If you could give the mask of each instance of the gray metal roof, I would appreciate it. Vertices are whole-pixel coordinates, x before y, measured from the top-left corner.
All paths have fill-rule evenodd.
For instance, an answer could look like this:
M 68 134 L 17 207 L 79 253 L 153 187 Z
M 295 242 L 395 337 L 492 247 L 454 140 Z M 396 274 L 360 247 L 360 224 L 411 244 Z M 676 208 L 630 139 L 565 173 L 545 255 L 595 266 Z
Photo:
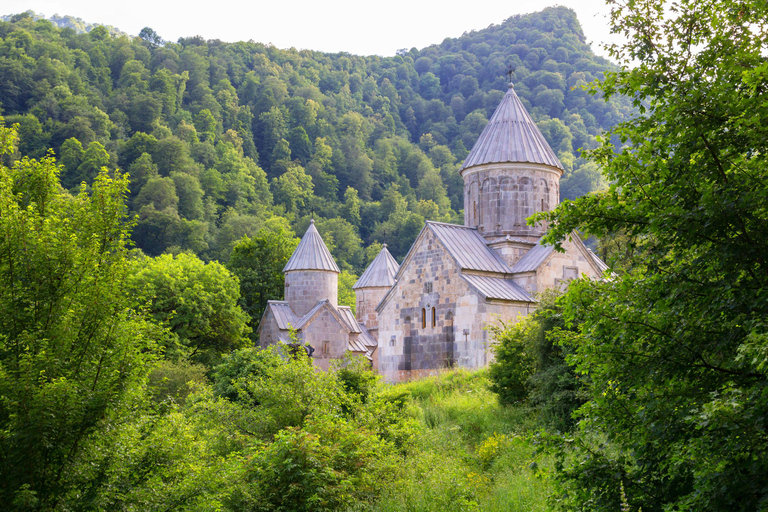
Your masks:
M 399 269 L 399 265 L 389 252 L 385 243 L 380 252 L 352 287 L 353 289 L 369 287 L 391 287 L 395 282 L 395 275 Z
M 426 224 L 435 234 L 454 258 L 462 269 L 502 273 L 512 273 L 510 269 L 496 252 L 488 247 L 484 239 L 475 228 L 450 224 L 427 221 Z
M 507 92 L 473 147 L 463 164 L 462 169 L 489 163 L 513 163 L 522 162 L 548 165 L 562 170 L 563 166 L 526 110 L 510 84 Z
M 295 328 L 299 320 L 286 301 L 279 301 L 269 300 L 267 306 L 271 311 L 280 330 L 285 330 L 289 329 L 289 326 Z
M 487 298 L 526 302 L 536 302 L 522 287 L 510 280 L 500 278 L 467 274 L 462 273 L 460 276 L 468 282 Z
M 337 310 L 345 325 L 353 333 L 360 333 L 361 331 L 357 321 L 349 306 L 338 306 Z
M 361 331 L 360 339 L 366 347 L 373 348 L 378 346 L 378 342 L 370 333 L 363 323 L 359 322 L 358 321 L 358 325 Z
M 554 246 L 550 245 L 544 245 L 538 243 L 527 252 L 515 263 L 511 269 L 512 273 L 518 273 L 535 271 L 549 256 L 554 250 Z
M 348 342 L 348 349 L 349 351 L 363 354 L 367 355 L 368 349 L 360 339 L 351 338 Z
M 587 249 L 594 262 L 601 272 L 604 272 L 609 269 L 608 265 L 590 249 L 588 247 Z
M 309 227 L 302 238 L 298 246 L 285 266 L 283 272 L 302 270 L 324 270 L 339 273 L 340 271 L 337 265 L 314 225 L 314 220 L 312 220 Z

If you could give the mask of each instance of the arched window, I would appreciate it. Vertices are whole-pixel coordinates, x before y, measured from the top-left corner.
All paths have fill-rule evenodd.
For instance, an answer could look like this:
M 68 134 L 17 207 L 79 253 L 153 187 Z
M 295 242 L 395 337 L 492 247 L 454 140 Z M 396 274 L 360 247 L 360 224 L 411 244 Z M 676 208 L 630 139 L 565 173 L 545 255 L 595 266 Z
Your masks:
M 545 211 L 544 200 L 542 197 L 541 202 L 541 210 L 542 212 Z
M 435 307 L 432 307 L 432 327 L 436 327 L 436 311 Z
M 426 312 L 425 308 L 422 308 L 421 312 L 422 328 L 426 328 Z

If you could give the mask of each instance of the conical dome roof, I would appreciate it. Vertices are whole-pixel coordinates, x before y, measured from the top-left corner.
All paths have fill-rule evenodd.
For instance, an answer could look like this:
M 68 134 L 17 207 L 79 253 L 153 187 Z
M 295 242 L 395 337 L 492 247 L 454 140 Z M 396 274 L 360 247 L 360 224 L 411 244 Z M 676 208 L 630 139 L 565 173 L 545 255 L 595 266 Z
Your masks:
M 390 287 L 395 284 L 395 275 L 399 269 L 399 265 L 389 252 L 385 243 L 383 248 L 353 286 L 353 289 L 372 287 Z
M 531 163 L 548 165 L 562 170 L 563 166 L 524 107 L 510 82 L 508 90 L 464 162 L 462 170 L 479 165 L 491 163 Z
M 284 268 L 283 272 L 302 270 L 324 270 L 339 273 L 340 271 L 338 267 L 319 233 L 315 227 L 312 219 L 310 225 L 299 244 Z

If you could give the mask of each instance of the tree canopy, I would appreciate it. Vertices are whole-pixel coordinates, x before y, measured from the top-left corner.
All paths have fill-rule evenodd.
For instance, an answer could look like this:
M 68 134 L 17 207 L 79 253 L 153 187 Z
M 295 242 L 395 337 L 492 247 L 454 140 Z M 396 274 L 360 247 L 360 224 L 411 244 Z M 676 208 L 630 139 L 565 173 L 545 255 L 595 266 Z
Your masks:
M 513 65 L 517 92 L 567 169 L 562 188 L 564 197 L 574 197 L 602 187 L 598 169 L 584 163 L 578 148 L 595 148 L 597 136 L 629 112 L 628 101 L 617 98 L 605 102 L 580 88 L 614 66 L 593 54 L 572 11 L 558 7 L 523 16 L 425 48 L 402 51 L 392 57 L 360 56 L 278 48 L 254 42 L 225 43 L 191 36 L 171 43 L 147 26 L 136 38 L 69 17 L 53 17 L 50 22 L 31 12 L 0 21 L 0 108 L 10 122 L 19 124 L 20 153 L 41 158 L 51 147 L 65 167 L 61 177 L 64 187 L 76 191 L 84 180 L 90 186 L 101 166 L 130 172 L 130 213 L 139 217 L 131 238 L 147 255 L 191 251 L 203 260 L 226 261 L 238 239 L 254 236 L 276 218 L 285 218 L 297 234 L 312 216 L 338 238 L 333 254 L 341 266 L 360 274 L 364 259 L 347 243 L 387 243 L 395 257 L 402 258 L 425 220 L 460 220 L 464 194 L 458 168 L 506 90 L 506 69 Z
M 591 155 L 603 168 L 610 183 L 608 190 L 564 203 L 550 215 L 549 241 L 561 240 L 575 229 L 604 238 L 629 246 L 623 272 L 604 281 L 574 283 L 562 302 L 565 317 L 581 327 L 564 341 L 575 350 L 569 362 L 590 379 L 589 401 L 581 410 L 580 428 L 574 439 L 551 442 L 563 465 L 558 473 L 563 506 L 569 509 L 616 510 L 623 500 L 633 510 L 756 510 L 766 507 L 768 479 L 766 430 L 768 369 L 766 343 L 768 227 L 766 69 L 768 7 L 764 2 L 747 0 L 703 1 L 644 0 L 612 6 L 613 31 L 628 35 L 627 43 L 610 47 L 623 68 L 608 74 L 598 87 L 607 97 L 622 94 L 632 98 L 639 115 L 618 125 Z M 621 150 L 610 141 L 617 138 L 628 145 Z
M 156 344 L 162 337 L 159 329 L 131 310 L 132 301 L 122 288 L 127 274 L 126 245 L 129 236 L 123 199 L 128 183 L 127 176 L 99 171 L 93 181 L 90 194 L 83 186 L 75 197 L 59 187 L 59 168 L 51 156 L 38 160 L 23 158 L 10 167 L 0 164 L 0 326 L 0 473 L 0 503 L 16 509 L 55 510 L 76 489 L 84 490 L 100 474 L 93 453 L 100 448 L 111 451 L 117 441 L 116 426 L 130 414 L 136 387 L 140 387 L 153 361 Z M 0 158 L 12 153 L 16 140 L 15 129 L 0 126 Z

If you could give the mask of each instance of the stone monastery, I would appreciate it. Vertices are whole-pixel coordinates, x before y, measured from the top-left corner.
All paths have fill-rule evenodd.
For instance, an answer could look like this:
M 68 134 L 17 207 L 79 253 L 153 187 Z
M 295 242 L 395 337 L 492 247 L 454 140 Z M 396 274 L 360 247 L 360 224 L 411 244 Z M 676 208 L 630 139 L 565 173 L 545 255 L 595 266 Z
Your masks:
M 527 226 L 526 219 L 538 211 L 549 211 L 559 203 L 559 181 L 564 169 L 510 85 L 509 89 L 459 170 L 464 180 L 464 226 L 427 221 L 400 266 L 385 246 L 355 284 L 356 314 L 336 302 L 339 270 L 313 222 L 285 267 L 285 301 L 270 301 L 258 329 L 260 344 L 289 343 L 289 329 L 294 328 L 302 342 L 314 348 L 312 355 L 317 366 L 324 369 L 348 351 L 369 357 L 374 368 L 390 382 L 413 379 L 452 365 L 471 368 L 486 366 L 491 356 L 487 326 L 502 321 L 511 323 L 537 308 L 536 293 L 551 288 L 559 288 L 580 275 L 598 279 L 608 267 L 575 236 L 563 243 L 564 253 L 540 242 L 547 225 Z

